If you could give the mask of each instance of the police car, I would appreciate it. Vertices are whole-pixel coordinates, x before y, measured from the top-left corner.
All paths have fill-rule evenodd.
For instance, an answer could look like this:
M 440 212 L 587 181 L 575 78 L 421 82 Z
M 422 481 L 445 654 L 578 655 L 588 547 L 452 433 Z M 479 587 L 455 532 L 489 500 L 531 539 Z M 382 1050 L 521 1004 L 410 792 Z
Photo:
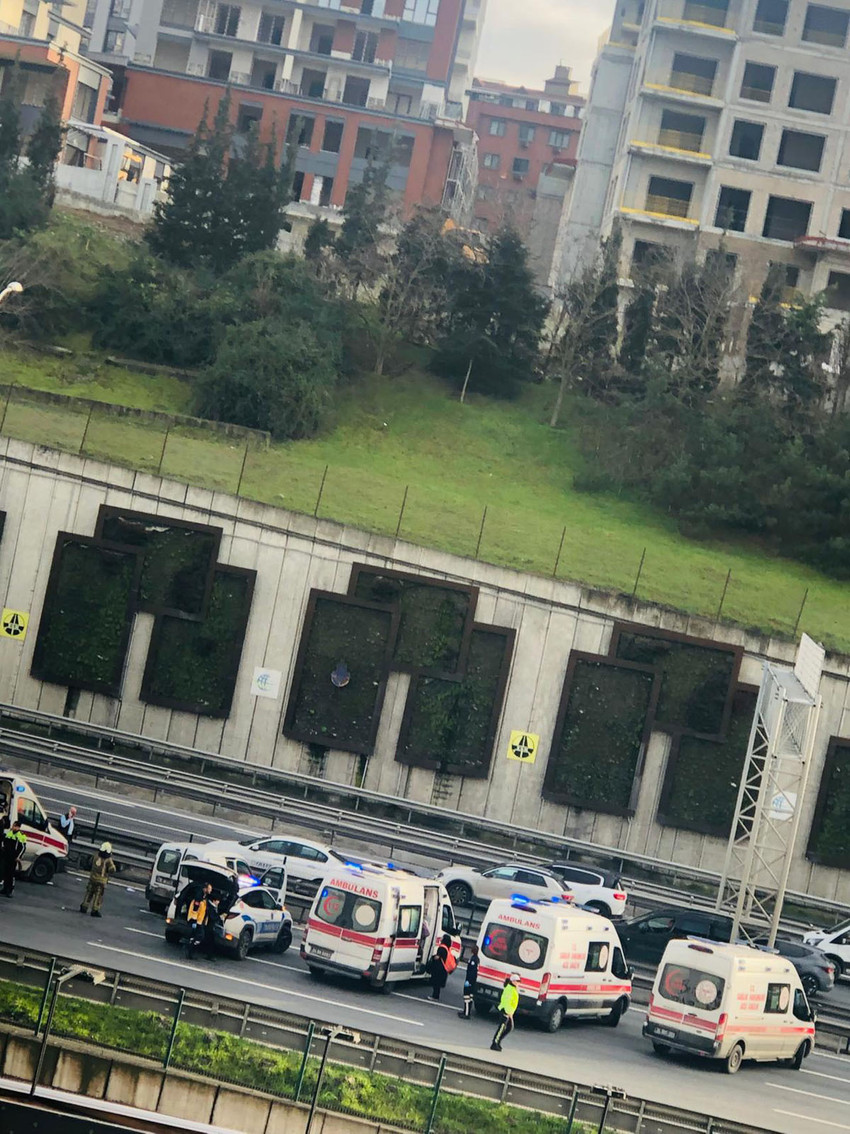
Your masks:
M 247 883 L 231 869 L 211 863 L 195 861 L 185 863 L 180 872 L 176 896 L 172 899 L 166 915 L 165 938 L 170 944 L 186 940 L 193 928 L 186 917 L 188 902 L 180 899 L 188 884 L 197 883 L 202 886 L 208 881 L 212 886 L 211 898 L 218 900 L 225 911 L 214 931 L 216 948 L 242 961 L 253 947 L 265 944 L 281 954 L 290 947 L 292 940 L 292 917 L 283 905 L 284 892 L 253 881 Z

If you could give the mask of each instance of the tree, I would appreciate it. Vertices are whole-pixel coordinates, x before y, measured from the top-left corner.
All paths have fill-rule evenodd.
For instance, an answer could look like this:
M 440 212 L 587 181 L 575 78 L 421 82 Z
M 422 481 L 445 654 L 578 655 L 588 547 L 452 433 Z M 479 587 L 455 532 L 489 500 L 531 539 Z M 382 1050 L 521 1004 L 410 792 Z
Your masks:
M 20 112 L 23 89 L 23 80 L 17 59 L 12 67 L 4 70 L 5 81 L 0 99 L 0 189 L 5 190 L 12 178 L 17 173 L 21 154 L 22 138 Z
M 51 92 L 46 98 L 29 143 L 25 148 L 20 117 L 23 83 L 17 60 L 9 73 L 0 101 L 0 238 L 7 239 L 16 232 L 30 230 L 45 224 L 54 196 L 53 171 L 61 144 L 62 130 L 56 98 Z M 22 161 L 26 147 L 27 162 Z
M 56 95 L 52 92 L 46 97 L 34 129 L 27 144 L 27 171 L 41 199 L 48 208 L 52 206 L 55 195 L 54 171 L 64 135 L 60 114 L 59 104 Z
M 381 250 L 381 229 L 388 221 L 389 199 L 387 184 L 389 172 L 389 154 L 379 162 L 369 160 L 360 183 L 349 186 L 343 211 L 343 224 L 335 245 L 335 251 L 349 280 L 352 298 L 356 298 L 361 286 L 375 284 L 381 276 L 385 262 Z
M 337 348 L 326 340 L 320 341 L 309 324 L 301 320 L 282 323 L 273 318 L 229 328 L 214 361 L 202 377 L 198 393 L 198 412 L 202 416 L 269 431 L 277 438 L 291 439 L 313 435 L 321 425 L 337 380 Z

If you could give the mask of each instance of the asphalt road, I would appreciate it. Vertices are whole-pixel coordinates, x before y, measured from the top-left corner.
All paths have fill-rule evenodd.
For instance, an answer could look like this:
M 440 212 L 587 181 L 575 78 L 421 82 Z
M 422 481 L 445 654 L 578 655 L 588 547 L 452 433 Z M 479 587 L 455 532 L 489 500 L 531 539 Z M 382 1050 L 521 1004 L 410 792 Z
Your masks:
M 313 981 L 294 948 L 283 957 L 257 952 L 242 963 L 225 958 L 188 964 L 177 950 L 164 942 L 162 918 L 147 911 L 142 890 L 113 882 L 108 888 L 104 916 L 100 921 L 78 913 L 84 885 L 83 875 L 61 874 L 47 888 L 19 883 L 14 899 L 0 903 L 0 937 L 3 941 L 117 968 L 148 977 L 281 1008 L 341 1024 L 434 1045 L 451 1052 L 497 1061 L 520 1069 L 573 1079 L 591 1085 L 609 1083 L 637 1096 L 751 1124 L 784 1134 L 850 1132 L 850 1058 L 815 1053 L 800 1073 L 772 1065 L 746 1065 L 736 1077 L 725 1076 L 716 1066 L 682 1058 L 660 1060 L 640 1034 L 643 1011 L 633 1008 L 616 1031 L 588 1022 L 569 1022 L 556 1036 L 545 1034 L 529 1023 L 520 1023 L 500 1056 L 488 1051 L 494 1023 L 476 1018 L 465 1024 L 455 1014 L 460 1005 L 461 973 L 453 976 L 439 1005 L 426 999 L 429 989 L 413 983 L 386 994 L 370 993 L 344 980 Z

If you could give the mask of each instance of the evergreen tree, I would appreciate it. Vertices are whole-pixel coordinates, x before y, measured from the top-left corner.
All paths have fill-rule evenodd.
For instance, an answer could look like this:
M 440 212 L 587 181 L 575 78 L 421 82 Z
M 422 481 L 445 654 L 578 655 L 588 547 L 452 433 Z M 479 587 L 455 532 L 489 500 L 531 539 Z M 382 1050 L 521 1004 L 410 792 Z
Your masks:
M 355 299 L 361 286 L 374 284 L 382 274 L 383 262 L 380 246 L 381 228 L 388 220 L 389 194 L 387 184 L 390 157 L 389 153 L 379 163 L 369 160 L 360 183 L 350 186 L 347 193 L 343 213 L 343 224 L 335 245 L 335 251 L 349 279 L 352 295 Z
M 5 190 L 18 170 L 22 144 L 20 113 L 23 86 L 20 68 L 17 61 L 4 75 L 5 81 L 0 99 L 0 191 Z
M 241 155 L 230 157 L 223 189 L 224 204 L 229 215 L 228 238 L 221 264 L 225 268 L 247 255 L 273 248 L 284 222 L 283 210 L 289 199 L 290 186 L 276 164 L 274 134 L 268 143 L 260 143 L 257 128 L 252 128 L 249 132 Z
M 62 131 L 57 101 L 51 93 L 46 99 L 27 149 L 27 163 L 22 162 L 24 143 L 20 115 L 23 86 L 21 71 L 16 61 L 9 74 L 0 101 L 0 239 L 8 239 L 16 232 L 34 229 L 46 222 L 53 199 L 53 171 L 61 143 Z
M 64 132 L 62 126 L 58 101 L 55 95 L 52 91 L 46 98 L 27 146 L 28 174 L 35 186 L 40 197 L 47 207 L 51 207 L 55 196 L 55 183 L 54 176 L 55 166 L 62 144 Z

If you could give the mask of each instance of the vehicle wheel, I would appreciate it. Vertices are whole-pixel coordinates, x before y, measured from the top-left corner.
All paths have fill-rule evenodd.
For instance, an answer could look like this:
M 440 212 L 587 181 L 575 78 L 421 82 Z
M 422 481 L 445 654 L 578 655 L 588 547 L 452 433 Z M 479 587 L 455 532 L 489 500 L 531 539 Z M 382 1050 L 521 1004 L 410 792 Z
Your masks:
M 791 1059 L 787 1061 L 787 1066 L 794 1070 L 800 1070 L 804 1060 L 808 1054 L 809 1050 L 809 1041 L 804 1041 L 798 1048 L 795 1054 Z
M 56 861 L 51 855 L 41 855 L 33 864 L 29 873 L 29 877 L 31 881 L 39 884 L 47 884 L 53 877 L 56 870 Z
M 628 1002 L 622 997 L 614 1005 L 608 1015 L 604 1017 L 603 1022 L 606 1026 L 613 1027 L 617 1027 L 628 1006 Z
M 453 906 L 470 906 L 472 901 L 473 895 L 472 891 L 469 885 L 461 881 L 457 881 L 450 884 L 447 888 L 447 892 L 450 900 Z
M 542 1024 L 545 1031 L 549 1033 L 556 1033 L 560 1029 L 565 1017 L 565 1012 L 564 1005 L 559 1002 L 553 1006 L 542 1020 Z
M 670 1051 L 670 1046 L 662 1042 L 652 1041 L 655 1054 L 663 1057 L 669 1055 Z
M 586 907 L 593 910 L 602 916 L 610 919 L 611 915 L 610 907 L 604 902 L 599 900 L 595 900 L 586 903 Z
M 280 930 L 272 947 L 274 951 L 279 954 L 285 953 L 291 945 L 292 941 L 292 932 L 289 925 L 283 925 Z
M 743 1045 L 739 1043 L 734 1046 L 727 1057 L 724 1063 L 724 1070 L 730 1075 L 738 1072 L 742 1064 L 744 1057 L 744 1050 Z
M 844 964 L 840 958 L 834 955 L 827 954 L 827 958 L 834 967 L 835 973 L 835 981 L 839 980 L 844 973 Z
M 810 999 L 820 991 L 819 984 L 816 978 L 811 974 L 807 974 L 802 977 L 801 983 L 807 999 Z
M 168 905 L 153 899 L 149 899 L 148 905 L 151 912 L 159 914 L 165 914 Z
M 477 1016 L 486 1017 L 490 1014 L 491 1008 L 491 1003 L 485 999 L 479 998 L 474 998 L 474 1007 Z
M 251 929 L 247 927 L 242 930 L 236 944 L 235 956 L 240 961 L 245 959 L 253 941 L 253 933 Z
M 172 930 L 165 930 L 165 939 L 168 944 L 178 944 L 181 939 L 180 934 Z
M 316 980 L 323 980 L 326 974 L 324 970 L 314 965 L 308 965 L 308 970 L 311 977 Z

